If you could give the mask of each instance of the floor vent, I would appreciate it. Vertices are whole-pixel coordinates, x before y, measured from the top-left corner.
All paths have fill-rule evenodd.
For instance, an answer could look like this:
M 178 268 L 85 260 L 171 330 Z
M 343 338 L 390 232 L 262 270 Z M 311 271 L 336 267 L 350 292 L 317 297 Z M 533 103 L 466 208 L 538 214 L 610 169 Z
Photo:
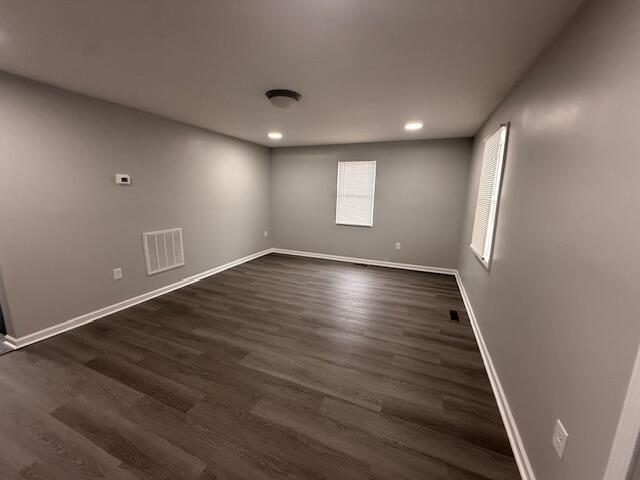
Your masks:
M 453 321 L 459 322 L 460 321 L 459 316 L 457 311 L 453 310 L 449 310 L 450 319 Z
M 184 257 L 182 228 L 174 228 L 165 230 L 143 233 L 143 242 L 147 273 L 147 275 L 153 275 L 164 271 L 185 265 Z

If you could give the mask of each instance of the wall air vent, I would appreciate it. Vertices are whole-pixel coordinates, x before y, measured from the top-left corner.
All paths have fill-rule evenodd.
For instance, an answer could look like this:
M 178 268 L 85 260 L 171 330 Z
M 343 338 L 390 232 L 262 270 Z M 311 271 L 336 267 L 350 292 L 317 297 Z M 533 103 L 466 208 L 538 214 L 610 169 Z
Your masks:
M 182 228 L 175 228 L 165 230 L 143 233 L 143 243 L 146 265 L 147 275 L 152 275 L 185 265 L 184 256 Z

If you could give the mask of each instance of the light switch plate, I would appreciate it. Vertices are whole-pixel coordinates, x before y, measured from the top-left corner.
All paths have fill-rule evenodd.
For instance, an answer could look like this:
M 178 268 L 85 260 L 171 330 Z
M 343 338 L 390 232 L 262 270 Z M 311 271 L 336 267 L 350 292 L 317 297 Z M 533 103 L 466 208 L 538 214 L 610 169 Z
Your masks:
M 555 449 L 559 459 L 563 458 L 565 448 L 569 435 L 562 423 L 559 419 L 557 419 L 552 440 L 553 447 Z

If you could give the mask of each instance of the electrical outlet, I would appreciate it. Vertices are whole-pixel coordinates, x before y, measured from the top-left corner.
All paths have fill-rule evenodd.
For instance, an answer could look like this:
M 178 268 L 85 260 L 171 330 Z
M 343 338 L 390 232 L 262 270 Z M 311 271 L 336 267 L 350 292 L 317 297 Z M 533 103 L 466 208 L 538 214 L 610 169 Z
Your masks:
M 113 276 L 114 280 L 118 280 L 122 278 L 122 269 L 120 268 L 117 268 L 113 269 Z
M 558 418 L 554 431 L 552 441 L 553 446 L 557 454 L 559 459 L 563 458 L 565 448 L 569 435 L 566 430 L 561 421 Z
M 401 242 L 396 242 L 395 244 L 395 248 L 396 250 L 400 250 L 401 248 Z
M 264 230 L 264 238 L 268 238 L 269 234 L 268 230 Z

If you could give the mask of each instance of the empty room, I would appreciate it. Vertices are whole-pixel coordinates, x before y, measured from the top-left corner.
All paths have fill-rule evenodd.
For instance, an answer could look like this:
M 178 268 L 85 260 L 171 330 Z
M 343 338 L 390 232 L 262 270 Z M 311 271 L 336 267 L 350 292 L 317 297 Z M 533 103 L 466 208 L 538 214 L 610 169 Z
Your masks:
M 640 480 L 640 187 L 640 0 L 0 0 L 0 480 Z

